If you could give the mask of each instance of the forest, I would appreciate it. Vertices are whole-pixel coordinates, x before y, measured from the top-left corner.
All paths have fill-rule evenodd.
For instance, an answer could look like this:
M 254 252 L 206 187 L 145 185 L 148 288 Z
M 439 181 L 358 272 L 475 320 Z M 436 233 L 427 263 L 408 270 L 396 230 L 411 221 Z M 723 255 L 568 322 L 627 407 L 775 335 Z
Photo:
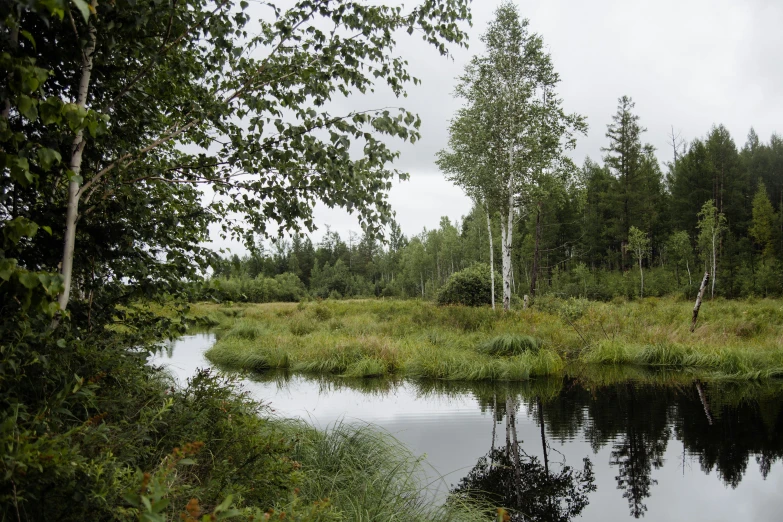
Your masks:
M 515 300 L 525 294 L 609 300 L 616 297 L 631 299 L 641 296 L 639 265 L 645 272 L 644 295 L 695 297 L 703 274 L 712 267 L 711 229 L 704 226 L 715 212 L 721 221 L 717 253 L 717 277 L 713 295 L 731 298 L 779 296 L 783 288 L 780 259 L 783 249 L 783 222 L 780 211 L 783 194 L 783 139 L 776 134 L 763 143 L 752 129 L 740 149 L 724 126 L 714 126 L 706 135 L 687 144 L 675 140 L 670 151 L 671 161 L 661 166 L 652 147 L 644 142 L 644 130 L 630 98 L 622 97 L 607 133 L 605 154 L 601 163 L 588 159 L 581 168 L 571 170 L 564 183 L 544 196 L 532 212 L 522 213 L 515 221 L 512 282 Z M 319 243 L 298 235 L 271 242 L 254 254 L 223 259 L 213 271 L 211 284 L 203 291 L 221 299 L 256 302 L 302 299 L 306 294 L 315 298 L 368 296 L 434 299 L 452 274 L 476 264 L 489 262 L 489 234 L 484 210 L 476 205 L 469 215 L 455 219 L 444 215 L 438 228 L 407 235 L 393 222 L 384 242 L 366 234 L 343 237 L 328 228 Z M 285 282 L 280 293 L 264 293 L 263 284 L 254 285 L 252 280 L 275 279 Z M 494 259 L 500 259 L 500 228 L 497 214 L 492 216 Z M 641 231 L 641 257 L 634 250 L 632 230 Z M 540 260 L 534 286 L 533 274 L 537 235 Z

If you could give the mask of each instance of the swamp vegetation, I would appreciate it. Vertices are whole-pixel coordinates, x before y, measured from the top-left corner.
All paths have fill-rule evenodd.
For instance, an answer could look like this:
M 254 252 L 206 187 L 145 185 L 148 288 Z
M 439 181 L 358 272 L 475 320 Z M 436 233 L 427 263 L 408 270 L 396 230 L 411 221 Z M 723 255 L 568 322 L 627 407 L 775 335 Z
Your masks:
M 513 520 L 604 521 L 643 517 L 647 520 L 680 520 L 684 514 L 698 513 L 700 518 L 729 522 L 738 518 L 775 521 L 780 508 L 777 481 L 783 471 L 783 406 L 780 379 L 748 381 L 699 379 L 691 373 L 638 366 L 583 366 L 580 372 L 562 377 L 537 378 L 524 381 L 457 381 L 387 377 L 355 379 L 325 374 L 297 374 L 286 370 L 244 373 L 245 388 L 256 397 L 268 397 L 282 415 L 304 418 L 323 427 L 348 419 L 363 419 L 389 431 L 424 459 L 423 471 L 431 494 L 445 502 L 472 499 L 493 506 L 505 506 Z M 187 337 L 156 358 L 157 363 L 171 364 L 182 378 L 202 360 L 201 350 L 214 343 L 214 334 L 199 334 L 201 349 L 193 350 Z
M 696 330 L 690 333 L 691 303 L 674 299 L 649 298 L 632 302 L 612 303 L 539 298 L 534 308 L 509 312 L 495 311 L 488 307 L 442 306 L 416 301 L 373 300 L 305 302 L 297 304 L 194 304 L 191 313 L 216 325 L 219 341 L 206 353 L 210 361 L 223 367 L 248 370 L 287 369 L 295 372 L 335 374 L 350 377 L 393 375 L 415 378 L 457 380 L 523 380 L 536 376 L 559 375 L 583 366 L 637 366 L 691 372 L 708 378 L 764 379 L 783 375 L 783 301 L 769 299 L 750 302 L 718 300 L 709 302 L 702 310 Z
M 779 300 L 725 301 L 721 297 L 779 296 L 783 191 L 779 182 L 780 140 L 774 136 L 766 146 L 753 133 L 741 156 L 722 126 L 694 143 L 672 169 L 669 199 L 651 149 L 642 146 L 631 100 L 623 97 L 618 116 L 629 124 L 632 144 L 612 141 L 605 168 L 587 160 L 580 176 L 563 152 L 573 146 L 571 137 L 549 132 L 497 147 L 533 148 L 494 166 L 511 180 L 502 208 L 488 210 L 493 187 L 466 182 L 477 204 L 460 235 L 447 218 L 437 233 L 404 239 L 387 196 L 393 182 L 409 176 L 389 166 L 398 156 L 388 138 L 412 143 L 422 138 L 419 117 L 401 107 L 330 113 L 343 101 L 385 87 L 400 101 L 415 79 L 395 44 L 406 33 L 443 55 L 466 44 L 471 17 L 468 0 L 423 0 L 406 8 L 376 2 L 297 0 L 292 2 L 84 0 L 8 0 L 0 9 L 0 521 L 215 521 L 226 519 L 308 521 L 399 521 L 521 519 L 520 462 L 529 481 L 557 479 L 552 490 L 578 493 L 563 510 L 552 494 L 530 489 L 538 517 L 566 519 L 581 512 L 592 489 L 589 463 L 550 474 L 548 458 L 536 462 L 520 453 L 517 436 L 492 449 L 442 503 L 429 497 L 420 459 L 390 436 L 369 427 L 337 424 L 327 431 L 281 417 L 237 386 L 235 379 L 213 369 L 199 370 L 180 383 L 150 361 L 165 340 L 179 337 L 191 327 L 213 326 L 221 338 L 207 355 L 218 367 L 340 377 L 338 382 L 370 391 L 370 377 L 409 378 L 436 391 L 459 380 L 501 386 L 515 380 L 538 389 L 527 401 L 542 417 L 565 380 L 530 380 L 574 371 L 597 386 L 635 377 L 692 386 L 694 377 L 768 382 L 781 374 L 783 309 Z M 493 280 L 498 214 L 502 215 L 503 303 L 510 311 L 413 301 L 311 301 L 312 297 L 379 296 L 437 298 L 452 304 L 447 282 L 463 269 Z M 278 257 L 261 255 L 262 243 L 273 236 L 314 231 L 317 202 L 355 211 L 364 234 L 356 251 L 328 232 L 319 260 L 311 243 L 282 245 Z M 691 268 L 699 264 L 722 279 L 692 334 L 688 331 Z M 624 431 L 615 424 L 611 436 L 631 433 L 616 457 L 625 470 L 637 442 L 656 451 L 663 440 L 633 426 Z M 505 31 L 532 38 L 512 3 L 503 3 L 491 28 L 495 45 Z M 539 36 L 529 40 L 546 83 L 527 77 L 530 94 L 559 82 Z M 223 239 L 242 241 L 254 255 L 225 261 L 205 245 L 218 228 Z M 491 391 L 493 416 L 515 413 L 523 399 Z M 556 95 L 514 102 L 519 111 L 560 110 Z M 477 496 L 476 487 L 504 481 L 518 493 Z M 621 144 L 637 151 L 629 171 L 617 171 Z M 641 241 L 633 264 L 625 245 L 634 226 Z M 522 285 L 537 295 L 532 308 L 518 311 Z M 638 289 L 628 270 L 638 264 L 641 296 L 668 296 L 628 302 Z M 644 473 L 641 482 L 622 482 L 631 499 L 651 483 Z M 492 112 L 528 126 L 533 120 L 495 106 Z M 766 464 L 778 457 L 762 441 L 758 452 Z M 376 237 L 389 226 L 390 248 L 383 252 Z M 268 305 L 203 302 L 208 301 L 294 301 Z M 517 179 L 535 163 L 542 179 Z M 679 222 L 662 220 L 667 200 Z M 574 131 L 585 131 L 582 118 L 572 115 Z M 506 48 L 517 64 L 520 49 Z M 584 229 L 560 225 L 581 220 Z M 666 406 L 656 402 L 657 422 Z M 539 197 L 522 202 L 521 192 Z

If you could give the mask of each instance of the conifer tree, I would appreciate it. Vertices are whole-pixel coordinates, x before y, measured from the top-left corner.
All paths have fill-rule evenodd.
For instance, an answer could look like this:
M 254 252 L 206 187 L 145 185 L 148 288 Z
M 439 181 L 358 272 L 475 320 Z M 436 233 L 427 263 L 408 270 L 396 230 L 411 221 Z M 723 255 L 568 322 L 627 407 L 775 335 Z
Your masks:
M 777 220 L 773 207 L 768 196 L 767 190 L 763 182 L 759 181 L 757 189 L 752 206 L 752 224 L 749 230 L 751 236 L 762 251 L 762 260 L 767 261 L 774 258 L 775 250 L 775 227 Z

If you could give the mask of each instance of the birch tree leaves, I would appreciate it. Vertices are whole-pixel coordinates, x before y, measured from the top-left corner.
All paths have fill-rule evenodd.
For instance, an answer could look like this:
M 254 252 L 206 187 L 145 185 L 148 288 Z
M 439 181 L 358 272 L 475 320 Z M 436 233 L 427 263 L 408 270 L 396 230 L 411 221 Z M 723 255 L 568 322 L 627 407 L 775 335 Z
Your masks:
M 531 210 L 547 185 L 546 180 L 563 178 L 572 165 L 564 153 L 575 145 L 575 134 L 587 131 L 583 116 L 565 113 L 555 91 L 559 78 L 540 36 L 530 33 L 527 20 L 521 19 L 513 3 L 505 3 L 500 6 L 482 39 L 486 46 L 486 52 L 472 59 L 460 80 L 455 94 L 466 102 L 451 122 L 449 150 L 439 152 L 438 163 L 449 179 L 464 189 L 468 195 L 483 203 L 490 213 L 496 213 L 500 216 L 503 265 L 503 301 L 505 310 L 510 308 L 511 286 L 511 253 L 514 216 L 519 209 Z
M 386 87 L 399 98 L 416 79 L 409 74 L 405 60 L 395 53 L 395 37 L 408 31 L 447 55 L 449 45 L 465 45 L 462 22 L 470 19 L 468 0 L 422 0 L 411 9 L 343 0 L 303 0 L 249 5 L 245 0 L 139 2 L 128 0 L 75 5 L 74 14 L 65 0 L 49 0 L 37 3 L 14 0 L 0 10 L 4 40 L 15 33 L 14 52 L 2 54 L 4 71 L 23 63 L 42 73 L 19 101 L 6 102 L 0 135 L 4 151 L 11 151 L 9 140 L 41 142 L 51 151 L 33 165 L 23 153 L 6 155 L 1 180 L 3 194 L 14 196 L 1 202 L 0 224 L 21 216 L 53 229 L 52 245 L 30 244 L 37 254 L 21 251 L 13 255 L 24 265 L 34 258 L 39 267 L 54 270 L 59 265 L 67 282 L 73 259 L 73 280 L 96 279 L 129 283 L 172 283 L 205 264 L 210 254 L 199 246 L 207 239 L 208 224 L 219 222 L 224 233 L 252 244 L 255 237 L 283 229 L 314 228 L 312 210 L 317 201 L 355 211 L 364 230 L 372 234 L 393 217 L 386 195 L 393 179 L 407 176 L 388 167 L 397 156 L 383 135 L 415 142 L 419 137 L 419 118 L 401 107 L 373 108 L 334 114 L 326 107 L 336 98 Z M 48 125 L 47 99 L 73 100 L 81 124 L 76 128 Z M 208 187 L 216 196 L 203 207 L 201 187 Z M 54 253 L 65 237 L 69 237 L 63 256 Z

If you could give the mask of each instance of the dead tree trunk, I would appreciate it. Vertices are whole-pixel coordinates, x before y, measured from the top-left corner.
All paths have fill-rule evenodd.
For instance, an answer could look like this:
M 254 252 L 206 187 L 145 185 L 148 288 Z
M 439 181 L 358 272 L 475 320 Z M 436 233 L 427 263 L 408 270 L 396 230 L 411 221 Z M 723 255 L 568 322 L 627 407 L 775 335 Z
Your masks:
M 693 332 L 695 328 L 698 317 L 700 307 L 706 290 L 710 275 L 707 270 L 704 275 L 696 301 L 693 311 L 692 320 L 690 331 Z

